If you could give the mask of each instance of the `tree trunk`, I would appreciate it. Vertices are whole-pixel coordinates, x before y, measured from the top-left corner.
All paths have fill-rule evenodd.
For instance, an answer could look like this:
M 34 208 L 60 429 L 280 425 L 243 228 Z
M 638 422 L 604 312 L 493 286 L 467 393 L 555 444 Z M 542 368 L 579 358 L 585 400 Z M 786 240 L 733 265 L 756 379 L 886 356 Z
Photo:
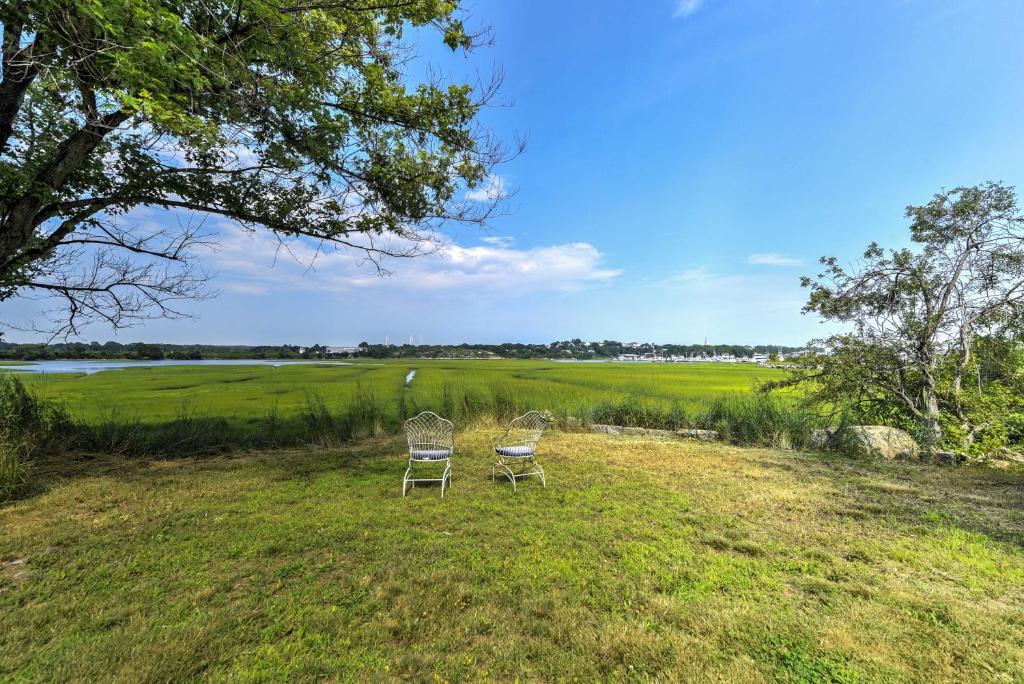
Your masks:
M 921 436 L 922 446 L 926 452 L 932 452 L 942 439 L 942 430 L 940 422 L 940 413 L 935 380 L 932 370 L 928 369 L 923 373 L 924 386 L 922 390 L 923 418 L 922 432 Z
M 13 131 L 15 118 L 20 110 L 27 90 L 39 72 L 39 65 L 33 61 L 32 55 L 39 42 L 38 34 L 31 44 L 22 49 L 23 22 L 19 20 L 10 21 L 8 17 L 3 33 L 3 50 L 2 81 L 0 81 L 0 154 L 6 150 Z
M 46 165 L 39 171 L 26 191 L 3 208 L 5 213 L 0 220 L 0 276 L 8 276 L 17 263 L 17 255 L 32 239 L 37 223 L 37 215 L 46 202 L 48 193 L 59 190 L 71 175 L 88 157 L 100 143 L 105 135 L 132 116 L 130 112 L 120 110 L 103 116 L 97 121 L 90 121 L 61 144 Z

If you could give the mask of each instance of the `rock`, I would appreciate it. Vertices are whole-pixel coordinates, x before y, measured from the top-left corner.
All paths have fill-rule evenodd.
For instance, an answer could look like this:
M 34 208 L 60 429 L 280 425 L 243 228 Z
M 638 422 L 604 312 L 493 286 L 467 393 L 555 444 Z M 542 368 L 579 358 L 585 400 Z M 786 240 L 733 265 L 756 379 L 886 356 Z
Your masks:
M 841 438 L 843 445 L 858 454 L 890 460 L 899 459 L 915 459 L 920 457 L 920 448 L 911 435 L 900 429 L 885 426 L 865 425 L 863 426 L 848 426 Z M 833 447 L 837 437 L 835 428 L 814 431 L 810 441 L 813 448 L 822 449 Z
M 686 438 L 697 439 L 703 441 L 717 441 L 721 439 L 720 435 L 716 430 L 693 429 L 683 429 L 675 431 L 675 435 L 679 437 Z
M 618 426 L 599 424 L 591 424 L 591 433 L 608 434 L 616 435 L 621 433 L 622 428 Z
M 622 427 L 622 433 L 627 435 L 642 436 L 662 436 L 664 437 L 671 436 L 675 433 L 669 430 L 635 427 Z
M 1003 447 L 996 457 L 1001 460 L 1019 463 L 1024 463 L 1024 455 L 1004 447 Z
M 885 426 L 852 426 L 847 429 L 857 451 L 865 455 L 880 457 L 888 460 L 901 459 L 914 459 L 920 457 L 920 448 L 911 435 L 902 430 Z
M 951 465 L 957 465 L 963 463 L 967 460 L 966 456 L 957 452 L 945 451 L 934 451 L 932 455 L 933 460 L 939 463 Z

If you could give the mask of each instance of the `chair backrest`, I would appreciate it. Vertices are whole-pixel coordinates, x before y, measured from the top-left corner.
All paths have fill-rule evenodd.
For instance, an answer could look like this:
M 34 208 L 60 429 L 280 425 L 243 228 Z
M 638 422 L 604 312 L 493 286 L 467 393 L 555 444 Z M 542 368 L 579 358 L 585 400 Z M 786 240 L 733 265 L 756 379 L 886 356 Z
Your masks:
M 454 432 L 453 423 L 428 410 L 404 422 L 404 428 L 410 451 L 445 449 L 454 449 Z
M 501 442 L 501 446 L 525 446 L 536 447 L 543 433 L 550 426 L 550 421 L 543 413 L 534 410 L 514 419 L 509 425 Z

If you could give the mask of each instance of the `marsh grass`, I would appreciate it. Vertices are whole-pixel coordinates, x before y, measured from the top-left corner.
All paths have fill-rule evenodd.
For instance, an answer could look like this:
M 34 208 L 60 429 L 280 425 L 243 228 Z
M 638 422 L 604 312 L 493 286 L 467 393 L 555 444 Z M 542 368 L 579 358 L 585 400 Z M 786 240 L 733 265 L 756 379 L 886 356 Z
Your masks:
M 0 443 L 0 503 L 13 499 L 22 494 L 29 488 L 32 465 L 30 458 L 31 454 L 31 445 L 25 442 L 8 439 L 3 439 Z
M 787 399 L 760 394 L 754 394 L 744 398 L 726 398 L 714 400 L 698 420 L 707 428 L 717 430 L 725 440 L 737 444 L 763 446 L 778 448 L 804 448 L 809 444 L 812 432 L 823 425 L 822 418 Z
M 348 394 L 332 398 L 313 388 L 306 393 L 302 407 L 282 412 L 276 395 L 261 398 L 266 406 L 263 413 L 244 417 L 204 413 L 199 406 L 199 391 L 181 397 L 174 413 L 163 421 L 144 420 L 138 413 L 127 413 L 117 406 L 90 420 L 73 419 L 59 402 L 39 397 L 17 377 L 0 376 L 0 406 L 11 434 L 43 451 L 71 450 L 126 455 L 204 455 L 230 450 L 313 445 L 323 448 L 337 447 L 361 439 L 399 433 L 404 420 L 426 409 L 451 419 L 459 429 L 480 425 L 504 424 L 531 409 L 549 410 L 563 430 L 580 430 L 593 423 L 666 429 L 699 428 L 718 430 L 725 440 L 736 444 L 796 448 L 806 446 L 812 429 L 823 422 L 790 399 L 754 393 L 687 402 L 656 402 L 644 396 L 629 396 L 593 405 L 585 398 L 540 404 L 508 383 L 493 381 L 488 384 L 471 383 L 457 376 L 446 380 L 435 391 L 416 393 L 401 385 L 393 394 L 388 387 L 357 379 Z M 560 388 L 571 399 L 573 387 Z
M 66 434 L 68 426 L 72 424 L 67 415 L 60 407 L 39 399 L 16 378 L 0 375 L 0 502 L 12 499 L 28 491 L 30 487 L 32 466 L 31 459 L 33 452 L 40 448 L 53 449 L 59 446 L 58 435 Z
M 358 384 L 373 387 L 384 404 L 393 408 L 406 401 L 405 417 L 414 414 L 417 406 L 463 413 L 457 405 L 466 398 L 470 414 L 483 405 L 489 413 L 496 393 L 504 396 L 504 405 L 573 412 L 579 407 L 591 407 L 629 397 L 663 406 L 705 402 L 721 396 L 749 394 L 760 382 L 781 376 L 784 372 L 745 365 L 711 364 L 573 364 L 539 361 L 403 361 L 359 362 L 350 366 L 299 365 L 279 367 L 195 367 L 133 368 L 84 376 L 75 374 L 24 376 L 24 383 L 38 396 L 60 402 L 78 420 L 89 422 L 99 421 L 115 408 L 123 415 L 139 415 L 144 422 L 167 422 L 174 419 L 183 400 L 192 400 L 202 415 L 223 416 L 239 421 L 262 420 L 271 401 L 276 402 L 282 419 L 300 414 L 310 393 L 319 394 L 335 412 L 354 395 Z M 412 383 L 404 379 L 410 370 L 418 371 Z
M 540 444 L 549 487 L 525 481 L 516 493 L 490 479 L 488 449 L 496 428 L 459 432 L 453 486 L 442 501 L 436 487 L 422 487 L 401 499 L 402 445 L 398 437 L 381 437 L 334 449 L 275 451 L 168 460 L 99 455 L 87 459 L 37 458 L 41 494 L 0 507 L 0 680 L 177 681 L 191 680 L 682 681 L 895 681 L 1004 682 L 1024 680 L 1024 484 L 1020 474 L 982 469 L 882 463 L 824 455 L 647 438 L 552 432 Z
M 715 430 L 728 442 L 741 445 L 783 448 L 804 448 L 809 444 L 812 431 L 826 424 L 826 420 L 788 398 L 752 392 L 748 395 L 724 397 L 705 402 L 664 406 L 634 397 L 579 410 L 589 422 L 626 426 L 676 430 L 693 428 Z

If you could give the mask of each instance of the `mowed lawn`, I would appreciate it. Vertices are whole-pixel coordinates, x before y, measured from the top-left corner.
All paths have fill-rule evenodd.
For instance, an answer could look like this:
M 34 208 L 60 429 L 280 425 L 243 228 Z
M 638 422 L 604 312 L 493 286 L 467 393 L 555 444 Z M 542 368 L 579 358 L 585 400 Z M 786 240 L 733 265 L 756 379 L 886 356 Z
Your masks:
M 487 451 L 493 430 L 459 434 L 453 487 L 443 500 L 434 486 L 399 497 L 404 462 L 399 441 L 376 441 L 344 450 L 271 452 L 200 460 L 125 460 L 107 457 L 37 464 L 46 490 L 0 510 L 0 679 L 167 681 L 199 677 L 217 680 L 371 679 L 506 680 L 613 679 L 767 681 L 1021 681 L 1024 670 L 1024 475 L 1005 471 L 878 463 L 839 457 L 630 437 L 552 433 L 541 444 L 549 487 L 527 480 L 515 495 L 507 484 L 491 483 Z
M 564 363 L 545 361 L 427 361 L 421 360 L 377 361 L 360 360 L 350 365 L 301 364 L 278 367 L 262 366 L 184 366 L 142 367 L 91 374 L 20 375 L 38 395 L 64 403 L 74 417 L 91 421 L 137 419 L 147 424 L 171 421 L 186 412 L 192 415 L 244 420 L 263 420 L 273 411 L 280 418 L 294 417 L 313 396 L 322 397 L 329 406 L 341 406 L 358 391 L 370 388 L 385 405 L 395 407 L 402 392 L 410 405 L 437 407 L 445 390 L 487 402 L 497 390 L 528 405 L 555 411 L 586 407 L 605 401 L 620 401 L 624 398 L 658 405 L 687 404 L 729 395 L 746 395 L 761 382 L 781 376 L 782 372 L 749 364 Z M 413 382 L 405 390 L 405 376 L 412 370 L 417 371 Z

